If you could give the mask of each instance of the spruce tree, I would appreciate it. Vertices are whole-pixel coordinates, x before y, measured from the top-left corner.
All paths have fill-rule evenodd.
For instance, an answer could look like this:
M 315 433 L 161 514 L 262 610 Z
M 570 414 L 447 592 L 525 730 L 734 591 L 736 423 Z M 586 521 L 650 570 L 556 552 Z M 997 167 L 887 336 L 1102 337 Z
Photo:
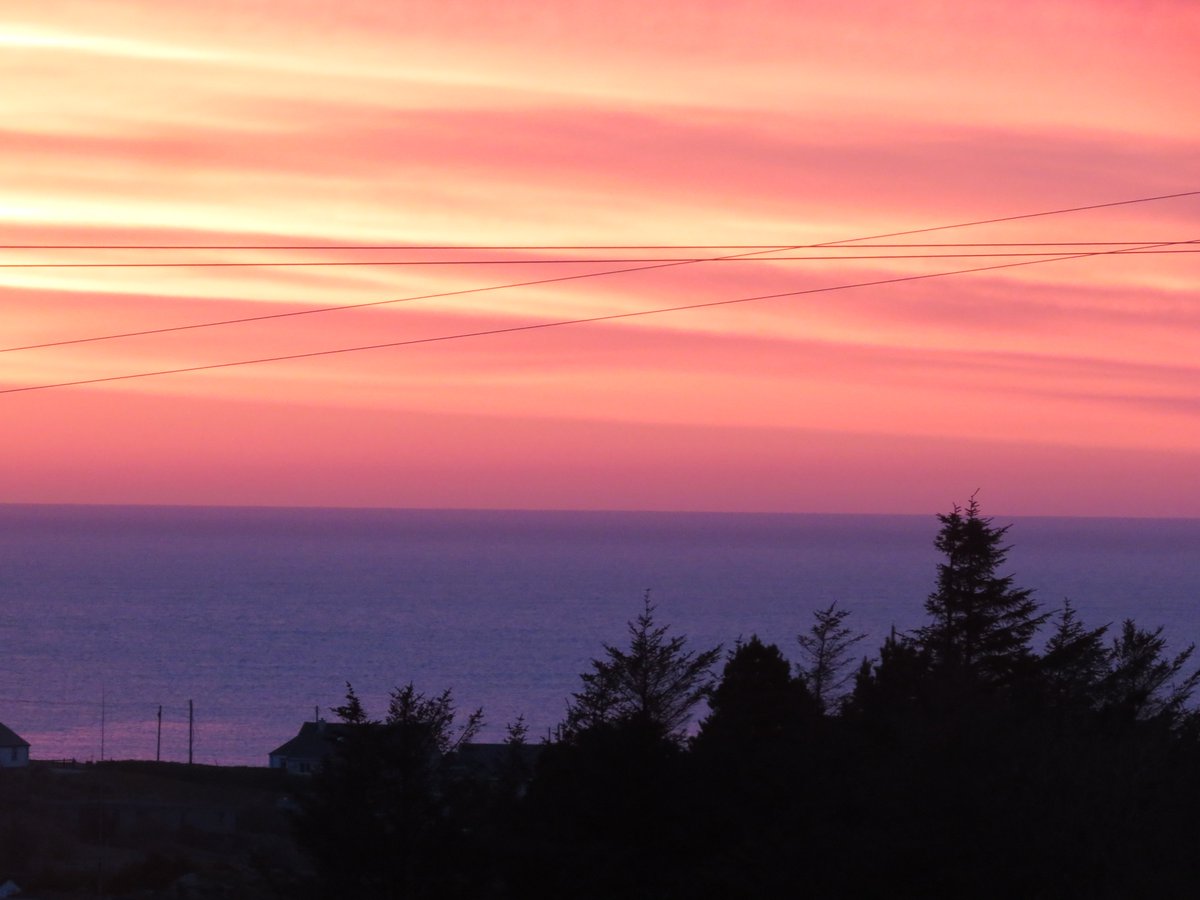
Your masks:
M 946 558 L 938 567 L 937 586 L 924 605 L 932 621 L 917 632 L 918 643 L 929 653 L 934 672 L 956 679 L 966 679 L 968 683 L 996 684 L 1009 681 L 1035 658 L 1029 645 L 1038 628 L 1047 620 L 1049 614 L 1041 614 L 1030 590 L 1013 587 L 1013 576 L 997 574 L 1011 549 L 1003 543 L 1009 526 L 995 527 L 990 518 L 982 517 L 974 495 L 965 509 L 955 505 L 950 514 L 938 514 L 941 525 L 934 545 Z
M 598 725 L 639 721 L 660 736 L 677 742 L 682 741 L 692 710 L 706 697 L 714 682 L 712 669 L 721 656 L 721 646 L 703 651 L 686 650 L 686 637 L 667 635 L 668 627 L 655 624 L 653 607 L 648 590 L 643 599 L 643 610 L 635 620 L 628 623 L 630 642 L 628 651 L 604 644 L 605 658 L 592 660 L 592 671 L 581 675 L 583 689 L 572 696 L 564 731 L 569 736 Z
M 1104 643 L 1108 625 L 1090 629 L 1085 627 L 1072 603 L 1068 599 L 1055 617 L 1054 630 L 1047 642 L 1041 661 L 1042 676 L 1047 701 L 1060 711 L 1076 714 L 1090 713 L 1101 706 L 1103 692 L 1110 674 L 1109 652 Z
M 1125 619 L 1118 637 L 1114 638 L 1109 654 L 1110 672 L 1104 682 L 1104 710 L 1114 723 L 1125 724 L 1140 721 L 1156 721 L 1169 727 L 1176 727 L 1185 719 L 1189 700 L 1200 684 L 1200 669 L 1184 675 L 1184 671 L 1195 650 L 1195 644 L 1190 644 L 1172 657 L 1166 650 L 1167 642 L 1161 626 L 1153 630 L 1138 628 L 1132 619 Z

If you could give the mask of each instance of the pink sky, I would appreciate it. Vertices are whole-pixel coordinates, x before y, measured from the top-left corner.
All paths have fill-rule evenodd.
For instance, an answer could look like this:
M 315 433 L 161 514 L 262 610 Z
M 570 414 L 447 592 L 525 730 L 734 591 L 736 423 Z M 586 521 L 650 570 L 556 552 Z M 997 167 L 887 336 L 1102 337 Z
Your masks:
M 385 3 L 356 0 L 184 4 L 0 0 L 0 244 L 800 245 L 1200 189 L 1200 7 L 1191 2 L 854 3 Z M 1200 253 L 1093 258 L 578 326 L 0 396 L 7 439 L 0 450 L 0 502 L 160 503 L 891 512 L 933 513 L 976 490 L 997 514 L 1200 515 Z M 1003 262 L 1008 259 L 723 261 L 229 326 L 0 354 L 0 390 L 810 289 Z M 0 268 L 2 348 L 472 288 L 615 268 L 572 253 L 536 251 L 116 251 L 0 249 L 0 263 L 496 259 L 496 265 L 230 268 Z M 1200 196 L 896 238 L 896 242 L 1194 241 L 1200 238 Z M 689 257 L 693 250 L 606 254 Z M 585 258 L 555 266 L 513 260 Z

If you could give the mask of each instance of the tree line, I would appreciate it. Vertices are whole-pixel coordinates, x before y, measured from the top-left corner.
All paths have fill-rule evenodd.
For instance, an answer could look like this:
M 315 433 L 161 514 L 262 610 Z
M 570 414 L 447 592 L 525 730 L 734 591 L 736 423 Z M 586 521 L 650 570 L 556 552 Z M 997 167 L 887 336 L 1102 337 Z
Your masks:
M 996 526 L 972 500 L 940 516 L 935 545 L 941 557 L 921 628 L 892 634 L 855 666 L 863 638 L 836 604 L 816 612 L 789 660 L 781 648 L 752 636 L 727 648 L 694 648 L 659 622 L 649 594 L 628 628 L 628 646 L 606 645 L 582 677 L 556 735 L 530 746 L 523 721 L 510 724 L 505 746 L 487 758 L 470 754 L 483 712 L 458 717 L 450 691 L 427 697 L 410 684 L 393 692 L 383 717 L 372 718 L 349 686 L 328 758 L 301 792 L 295 832 L 314 869 L 305 886 L 313 896 L 374 898 L 929 897 L 1191 897 L 1200 874 L 1200 714 L 1190 704 L 1200 673 L 1190 669 L 1193 646 L 1170 654 L 1161 628 L 1087 626 L 1070 604 L 1047 612 L 1004 569 L 1008 526 Z

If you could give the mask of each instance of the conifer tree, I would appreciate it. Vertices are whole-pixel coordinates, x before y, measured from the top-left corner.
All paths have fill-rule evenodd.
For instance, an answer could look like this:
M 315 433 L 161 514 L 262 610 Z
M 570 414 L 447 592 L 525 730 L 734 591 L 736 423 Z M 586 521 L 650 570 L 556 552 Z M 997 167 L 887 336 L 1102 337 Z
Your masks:
M 995 684 L 1010 680 L 1034 659 L 1029 645 L 1038 628 L 1047 620 L 1049 614 L 1041 614 L 1030 590 L 1014 588 L 1012 575 L 998 575 L 1010 548 L 1002 543 L 1009 526 L 995 527 L 991 519 L 981 516 L 977 500 L 973 495 L 965 510 L 956 504 L 950 514 L 938 514 L 941 526 L 934 545 L 946 558 L 938 567 L 937 586 L 924 605 L 932 621 L 917 632 L 917 641 L 930 655 L 935 673 L 976 683 Z
M 740 749 L 771 742 L 794 739 L 804 723 L 819 716 L 822 710 L 802 679 L 792 676 L 790 664 L 775 644 L 765 645 L 755 634 L 746 642 L 739 640 L 728 656 L 719 681 L 709 698 L 710 713 L 702 722 L 695 744 L 699 747 L 715 745 Z
M 300 808 L 294 821 L 298 843 L 313 864 L 321 896 L 351 896 L 365 900 L 437 896 L 477 896 L 474 879 L 481 876 L 477 853 L 468 840 L 470 810 L 463 804 L 448 757 L 472 740 L 482 725 L 482 711 L 477 710 L 456 726 L 456 711 L 450 690 L 431 697 L 421 693 L 410 683 L 393 691 L 384 720 L 371 718 L 349 683 L 344 704 L 334 709 L 341 722 L 330 729 L 329 753 L 300 796 Z
M 1132 619 L 1126 619 L 1118 636 L 1114 638 L 1109 654 L 1111 670 L 1105 682 L 1105 709 L 1116 722 L 1128 722 L 1156 720 L 1169 726 L 1175 726 L 1182 718 L 1191 695 L 1200 685 L 1200 669 L 1183 676 L 1183 671 L 1194 653 L 1195 645 L 1190 644 L 1174 656 L 1167 655 L 1162 626 L 1152 631 L 1138 628 Z
M 850 658 L 851 648 L 865 637 L 864 633 L 856 632 L 844 623 L 851 611 L 837 608 L 835 601 L 828 608 L 814 610 L 814 621 L 808 633 L 802 633 L 796 637 L 805 659 L 796 665 L 798 675 L 823 712 L 828 714 L 841 698 L 844 686 L 854 677 L 854 673 L 846 671 Z
M 930 658 L 919 642 L 906 634 L 900 633 L 893 627 L 881 646 L 876 660 L 864 658 L 855 676 L 854 689 L 844 705 L 845 709 L 856 716 L 879 722 L 892 717 L 902 716 L 923 700 L 930 673 Z
M 681 740 L 692 710 L 708 694 L 714 680 L 712 670 L 721 653 L 721 646 L 705 651 L 686 650 L 686 637 L 667 635 L 668 627 L 656 625 L 653 606 L 648 590 L 643 599 L 643 610 L 636 619 L 628 623 L 630 643 L 628 651 L 604 644 L 605 657 L 592 660 L 592 671 L 581 675 L 584 689 L 573 695 L 564 729 L 568 735 L 599 725 L 639 721 L 661 736 L 677 741 Z
M 1101 703 L 1101 695 L 1110 673 L 1110 653 L 1103 643 L 1108 625 L 1092 629 L 1085 628 L 1069 599 L 1055 618 L 1054 631 L 1047 643 L 1041 662 L 1045 687 L 1050 702 L 1059 709 L 1081 712 L 1094 711 Z

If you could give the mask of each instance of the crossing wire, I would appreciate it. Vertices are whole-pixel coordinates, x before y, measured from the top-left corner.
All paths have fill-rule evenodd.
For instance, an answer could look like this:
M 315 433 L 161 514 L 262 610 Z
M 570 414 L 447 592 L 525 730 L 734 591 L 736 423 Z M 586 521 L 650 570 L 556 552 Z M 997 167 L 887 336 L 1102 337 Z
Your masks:
M 932 273 L 919 274 L 876 280 L 746 297 L 543 322 L 430 337 L 219 363 L 215 363 L 46 384 L 0 389 L 0 395 L 116 382 L 261 364 L 434 343 L 627 319 L 791 297 L 924 280 L 949 276 L 1043 264 L 1051 262 L 1125 254 L 1131 250 L 1116 249 L 1072 254 L 1045 259 L 1026 260 Z M 1200 243 L 1200 238 L 1186 241 L 1163 242 L 1159 244 L 1131 249 L 1150 249 L 1154 246 L 1165 246 Z
M 380 300 L 309 308 L 205 322 L 59 340 L 2 348 L 0 353 L 27 351 L 241 324 L 383 306 L 430 299 L 438 299 L 535 286 L 711 262 L 750 258 L 770 253 L 839 246 L 983 225 L 1023 220 L 1200 195 L 1200 189 L 1182 192 L 1020 214 L 843 239 L 817 244 L 798 244 L 725 255 L 655 263 L 471 288 Z M 1154 249 L 1188 242 L 1158 241 L 1132 248 L 1126 247 L 1125 251 Z M 154 245 L 131 246 L 109 245 L 107 249 L 149 249 Z M 1053 261 L 1053 258 L 1035 261 Z

